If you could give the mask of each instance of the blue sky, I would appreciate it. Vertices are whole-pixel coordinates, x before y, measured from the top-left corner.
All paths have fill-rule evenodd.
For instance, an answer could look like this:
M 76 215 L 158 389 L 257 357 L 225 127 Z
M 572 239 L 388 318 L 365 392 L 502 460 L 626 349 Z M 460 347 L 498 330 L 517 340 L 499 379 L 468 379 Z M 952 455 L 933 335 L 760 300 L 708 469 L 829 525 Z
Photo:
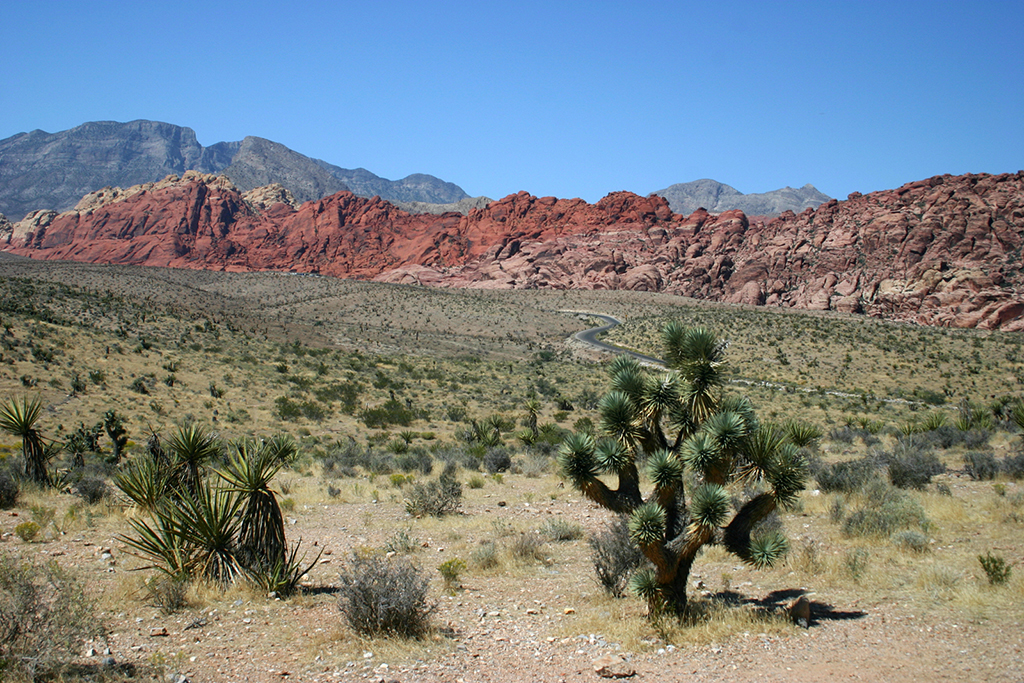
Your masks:
M 748 193 L 811 183 L 831 196 L 885 189 L 940 173 L 1006 172 L 1024 169 L 1024 2 L 665 2 L 295 2 L 28 2 L 0 2 L 0 138 L 35 129 L 57 132 L 91 120 L 153 119 L 192 127 L 203 145 L 256 134 L 346 168 L 363 167 L 392 180 L 420 171 L 457 183 L 472 195 L 504 196 L 517 191 L 594 201 L 614 190 L 645 194 L 677 182 L 711 177 Z

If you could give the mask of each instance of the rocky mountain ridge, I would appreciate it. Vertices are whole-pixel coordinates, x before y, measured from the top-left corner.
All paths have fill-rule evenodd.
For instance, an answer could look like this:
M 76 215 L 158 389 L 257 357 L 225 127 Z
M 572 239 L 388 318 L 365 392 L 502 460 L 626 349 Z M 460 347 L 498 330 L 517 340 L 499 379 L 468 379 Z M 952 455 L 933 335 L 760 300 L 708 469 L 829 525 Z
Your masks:
M 222 177 L 192 173 L 111 197 L 96 198 L 62 214 L 38 212 L 17 223 L 1 238 L 7 251 L 35 258 L 225 270 L 283 270 L 420 285 L 461 287 L 625 289 L 664 292 L 741 304 L 844 311 L 922 324 L 1024 330 L 1024 281 L 1019 264 L 1024 237 L 1024 171 L 999 175 L 938 176 L 890 190 L 830 201 L 797 214 L 788 210 L 775 219 L 751 221 L 742 211 L 674 213 L 665 198 L 618 191 L 592 205 L 582 200 L 515 194 L 463 214 L 411 214 L 378 197 L 366 199 L 345 191 L 295 207 L 281 190 L 261 191 L 260 198 L 240 192 Z
M 741 210 L 749 216 L 776 216 L 787 210 L 797 212 L 810 208 L 815 208 L 833 198 L 820 192 L 812 184 L 807 184 L 800 188 L 787 187 L 764 193 L 755 193 L 745 194 L 728 185 L 709 179 L 702 179 L 691 182 L 675 184 L 650 194 L 665 197 L 674 212 L 687 215 L 701 208 L 714 213 L 718 213 L 730 210 Z
M 222 142 L 203 148 L 192 129 L 161 122 L 139 120 L 123 123 L 106 121 L 91 122 L 53 134 L 38 130 L 0 140 L 0 212 L 14 221 L 34 210 L 68 210 L 85 194 L 107 187 L 127 187 L 156 182 L 171 174 L 180 176 L 189 171 L 226 174 L 243 192 L 275 182 L 287 188 L 300 203 L 320 198 L 347 189 L 368 196 L 379 195 L 389 200 L 448 204 L 470 198 L 459 186 L 425 174 L 414 174 L 397 181 L 383 179 L 364 169 L 346 169 L 303 155 L 275 142 L 251 136 L 237 142 Z

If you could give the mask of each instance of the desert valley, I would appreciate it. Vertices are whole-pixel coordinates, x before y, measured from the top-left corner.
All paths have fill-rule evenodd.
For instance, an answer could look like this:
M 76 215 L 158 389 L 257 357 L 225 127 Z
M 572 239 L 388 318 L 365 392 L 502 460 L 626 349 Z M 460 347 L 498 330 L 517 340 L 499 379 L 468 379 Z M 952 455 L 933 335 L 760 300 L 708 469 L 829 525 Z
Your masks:
M 1024 278 L 1024 172 L 937 176 L 839 200 L 807 188 L 754 197 L 708 180 L 650 195 L 614 191 L 596 203 L 519 192 L 491 201 L 428 175 L 394 181 L 312 160 L 258 137 L 202 148 L 178 128 L 134 127 L 178 145 L 191 167 L 146 166 L 163 174 L 117 186 L 81 177 L 77 200 L 35 181 L 6 187 L 18 214 L 0 218 L 0 666 L 8 680 L 327 681 L 573 681 L 621 678 L 711 681 L 777 680 L 1018 681 L 1024 668 L 1024 349 Z M 0 142 L 27 160 L 31 144 L 65 144 L 39 131 Z M 612 351 L 589 345 L 576 334 L 605 324 L 600 315 L 621 321 L 599 337 Z M 684 190 L 715 206 L 682 206 Z M 634 362 L 632 352 L 664 363 Z

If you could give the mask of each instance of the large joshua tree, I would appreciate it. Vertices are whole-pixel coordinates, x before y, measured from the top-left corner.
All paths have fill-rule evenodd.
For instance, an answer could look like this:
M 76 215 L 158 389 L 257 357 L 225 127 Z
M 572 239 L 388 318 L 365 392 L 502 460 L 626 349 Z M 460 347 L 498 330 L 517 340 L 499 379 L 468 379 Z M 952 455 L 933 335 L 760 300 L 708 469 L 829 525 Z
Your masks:
M 567 478 L 588 498 L 611 511 L 628 515 L 630 537 L 651 564 L 630 579 L 631 590 L 647 601 L 651 615 L 670 614 L 681 618 L 687 605 L 686 586 L 691 566 L 702 546 L 718 543 L 754 567 L 771 566 L 789 547 L 782 533 L 757 527 L 776 510 L 793 505 L 807 477 L 806 463 L 778 428 L 759 423 L 747 399 L 723 396 L 726 344 L 706 329 L 671 323 L 662 330 L 667 374 L 650 374 L 631 356 L 619 356 L 610 365 L 611 389 L 600 401 L 600 435 L 574 433 L 560 447 L 559 462 Z M 641 492 L 641 470 L 645 470 L 651 490 L 645 497 Z M 599 475 L 615 475 L 618 487 L 613 488 Z M 732 511 L 732 496 L 740 496 L 742 502 Z

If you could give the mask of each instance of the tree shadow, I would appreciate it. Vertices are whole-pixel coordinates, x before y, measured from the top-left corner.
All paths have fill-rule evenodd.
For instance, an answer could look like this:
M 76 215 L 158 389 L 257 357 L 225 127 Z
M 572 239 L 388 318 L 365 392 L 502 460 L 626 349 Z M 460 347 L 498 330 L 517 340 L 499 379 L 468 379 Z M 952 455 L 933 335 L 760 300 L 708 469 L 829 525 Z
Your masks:
M 825 621 L 841 621 L 859 619 L 866 617 L 868 612 L 857 610 L 837 610 L 832 604 L 809 599 L 811 619 L 807 627 Z M 787 589 L 772 592 L 760 599 L 749 599 L 750 603 L 758 605 L 767 609 L 788 609 L 788 604 L 800 597 L 806 595 L 808 591 L 800 589 Z
M 772 592 L 762 598 L 750 597 L 733 590 L 720 591 L 710 596 L 711 600 L 725 605 L 734 606 L 748 605 L 767 612 L 786 612 L 793 601 L 802 596 L 806 595 L 808 591 L 801 589 L 786 589 Z M 808 627 L 826 621 L 841 621 L 865 618 L 868 612 L 857 610 L 837 610 L 832 604 L 809 599 L 811 618 Z

